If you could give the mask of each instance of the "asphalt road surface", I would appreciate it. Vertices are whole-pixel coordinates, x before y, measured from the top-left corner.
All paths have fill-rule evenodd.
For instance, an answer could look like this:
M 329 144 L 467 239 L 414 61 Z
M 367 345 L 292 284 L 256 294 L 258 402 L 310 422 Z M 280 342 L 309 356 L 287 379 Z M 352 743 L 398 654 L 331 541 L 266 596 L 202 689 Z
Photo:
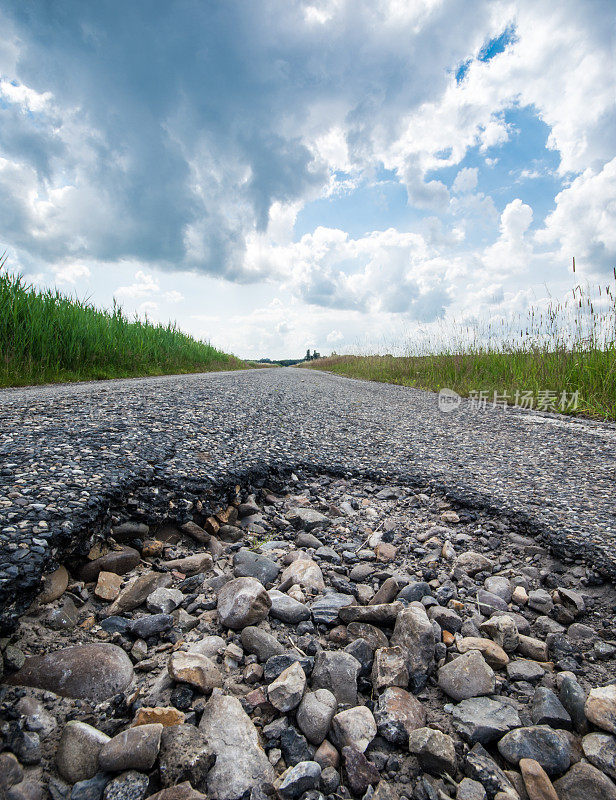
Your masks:
M 557 552 L 578 556 L 613 578 L 616 572 L 616 426 L 510 409 L 473 409 L 467 400 L 451 413 L 440 412 L 436 394 L 392 385 L 353 380 L 305 369 L 276 368 L 259 370 L 72 384 L 0 391 L 0 607 L 13 612 L 20 609 L 54 559 L 66 554 L 107 506 L 135 484 L 191 488 L 227 484 L 258 472 L 290 468 L 384 476 L 410 485 L 440 487 L 458 504 L 485 508 L 517 519 L 527 532 L 550 542 Z

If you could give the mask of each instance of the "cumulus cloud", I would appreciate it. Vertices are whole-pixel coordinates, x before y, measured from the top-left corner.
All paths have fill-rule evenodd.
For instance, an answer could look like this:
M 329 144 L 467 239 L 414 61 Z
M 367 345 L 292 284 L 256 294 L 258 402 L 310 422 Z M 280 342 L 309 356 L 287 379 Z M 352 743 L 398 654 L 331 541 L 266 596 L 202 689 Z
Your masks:
M 471 191 L 476 188 L 478 181 L 478 168 L 473 168 L 465 167 L 458 172 L 452 186 L 452 190 L 456 193 L 466 193 Z

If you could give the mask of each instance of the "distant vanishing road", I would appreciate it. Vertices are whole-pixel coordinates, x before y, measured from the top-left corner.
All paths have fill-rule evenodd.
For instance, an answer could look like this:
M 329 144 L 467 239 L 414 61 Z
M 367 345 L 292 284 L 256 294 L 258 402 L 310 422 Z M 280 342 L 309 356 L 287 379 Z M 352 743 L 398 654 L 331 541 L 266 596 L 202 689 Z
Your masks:
M 194 487 L 231 482 L 254 470 L 307 466 L 320 470 L 380 474 L 420 486 L 431 485 L 451 493 L 458 502 L 486 507 L 524 519 L 530 532 L 548 539 L 558 549 L 586 557 L 589 563 L 616 576 L 616 425 L 578 421 L 552 415 L 500 409 L 473 410 L 466 401 L 453 414 L 439 412 L 436 394 L 392 385 L 363 382 L 300 368 L 271 369 L 72 384 L 0 391 L 0 604 L 7 607 L 38 581 L 56 547 L 63 551 L 109 501 L 136 483 Z

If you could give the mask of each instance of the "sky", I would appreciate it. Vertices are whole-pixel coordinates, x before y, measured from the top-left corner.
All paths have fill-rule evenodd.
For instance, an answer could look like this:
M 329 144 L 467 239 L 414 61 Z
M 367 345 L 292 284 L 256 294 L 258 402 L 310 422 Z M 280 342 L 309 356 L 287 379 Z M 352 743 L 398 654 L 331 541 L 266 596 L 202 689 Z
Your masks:
M 53 0 L 0 0 L 0 251 L 7 249 L 10 267 L 39 287 L 54 287 L 106 307 L 116 299 L 126 311 L 161 321 L 176 320 L 182 329 L 241 357 L 295 358 L 310 348 L 320 352 L 401 351 L 410 340 L 450 324 L 505 318 L 564 295 L 576 282 L 610 283 L 616 263 L 616 6 L 612 0 L 177 0 Z

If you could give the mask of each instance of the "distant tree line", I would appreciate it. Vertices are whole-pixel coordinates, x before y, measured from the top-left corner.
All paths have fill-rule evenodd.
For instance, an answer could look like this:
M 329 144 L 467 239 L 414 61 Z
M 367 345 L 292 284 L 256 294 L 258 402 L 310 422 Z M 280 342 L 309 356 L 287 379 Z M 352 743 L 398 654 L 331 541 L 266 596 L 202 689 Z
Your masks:
M 257 363 L 270 364 L 275 364 L 283 366 L 291 366 L 308 361 L 318 359 L 321 357 L 319 352 L 315 351 L 312 352 L 308 349 L 304 358 L 296 359 L 274 360 L 267 358 L 262 358 L 255 362 Z

